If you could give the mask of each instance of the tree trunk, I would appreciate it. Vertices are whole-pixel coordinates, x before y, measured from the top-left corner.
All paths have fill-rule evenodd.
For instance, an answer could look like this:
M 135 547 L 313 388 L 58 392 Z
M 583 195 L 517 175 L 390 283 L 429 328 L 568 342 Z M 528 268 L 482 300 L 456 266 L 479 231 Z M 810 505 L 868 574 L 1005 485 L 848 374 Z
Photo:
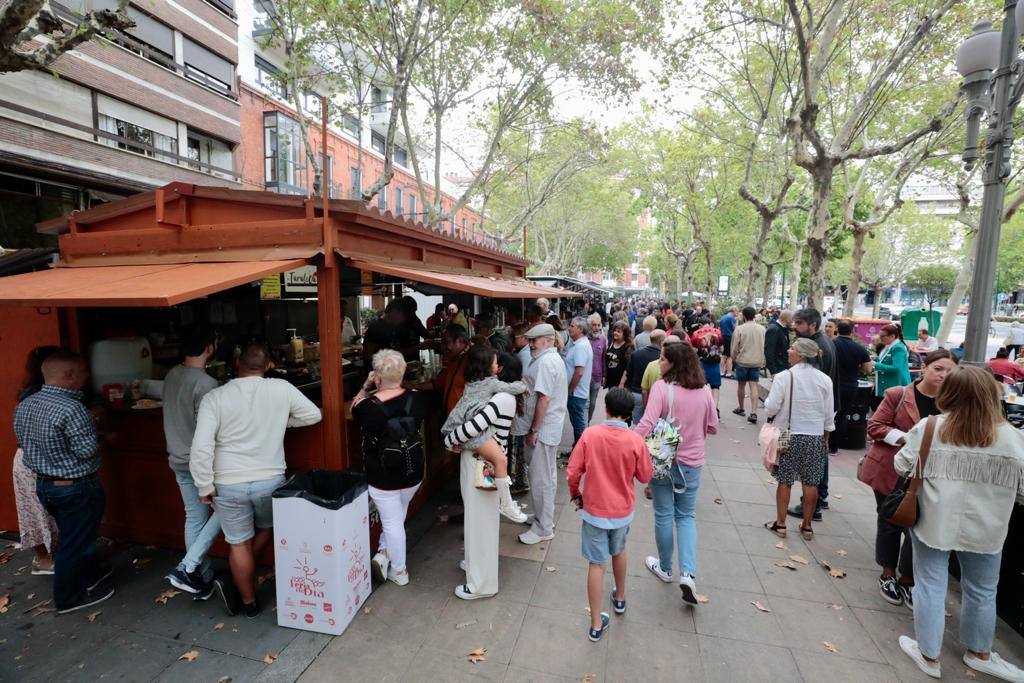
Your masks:
M 682 256 L 676 256 L 676 295 L 677 297 L 681 295 L 687 274 L 687 264 Z
M 762 303 L 762 307 L 768 307 L 770 301 L 772 297 L 774 288 L 774 273 L 775 263 L 767 263 L 765 271 L 765 280 L 763 290 Z
M 970 285 L 973 274 L 977 243 L 976 234 L 971 234 L 967 237 L 969 241 L 963 263 L 952 291 L 950 295 L 945 314 L 942 319 L 936 338 L 940 346 L 945 346 L 956 318 L 957 311 Z
M 765 244 L 772 225 L 774 221 L 774 217 L 761 214 L 760 219 L 759 233 L 750 252 L 751 260 L 747 270 L 747 280 L 745 292 L 745 299 L 744 303 L 748 305 L 752 304 L 760 267 L 763 262 L 762 256 Z
M 862 264 L 865 251 L 864 243 L 867 235 L 867 231 L 862 229 L 855 229 L 853 232 L 854 240 L 852 252 L 852 261 L 846 299 L 844 306 L 843 313 L 844 317 L 851 317 L 854 312 L 854 307 L 859 290 L 862 273 Z
M 796 310 L 799 308 L 798 299 L 801 282 L 803 253 L 805 247 L 805 243 L 800 243 L 795 246 L 795 252 L 792 264 L 792 278 L 790 284 L 790 310 Z
M 828 236 L 830 225 L 830 215 L 829 204 L 833 171 L 832 166 L 821 166 L 812 173 L 813 199 L 807 242 L 809 253 L 809 263 L 807 281 L 807 307 L 820 310 L 823 299 L 824 285 L 824 272 L 827 260 Z
M 874 319 L 878 319 L 880 315 L 881 299 L 884 289 L 881 285 L 875 285 L 873 288 L 873 309 L 872 316 Z

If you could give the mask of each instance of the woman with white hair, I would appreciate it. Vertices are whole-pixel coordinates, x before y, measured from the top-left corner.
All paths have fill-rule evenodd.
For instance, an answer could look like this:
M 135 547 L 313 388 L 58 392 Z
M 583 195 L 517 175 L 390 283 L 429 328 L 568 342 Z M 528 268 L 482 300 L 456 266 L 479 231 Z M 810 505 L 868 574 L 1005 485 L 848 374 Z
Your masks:
M 818 492 L 817 487 L 823 477 L 827 453 L 826 432 L 835 431 L 832 381 L 830 377 L 819 369 L 821 349 L 812 339 L 798 338 L 788 350 L 788 360 L 791 367 L 774 376 L 766 407 L 769 420 L 773 422 L 781 416 L 790 433 L 788 450 L 780 454 L 772 473 L 778 484 L 776 495 L 777 518 L 763 525 L 781 538 L 786 536 L 786 516 L 793 484 L 797 479 L 801 480 L 803 493 L 803 519 L 800 529 L 803 539 L 809 541 L 813 538 L 812 519 L 816 506 Z
M 362 388 L 353 400 L 352 414 L 361 429 L 364 464 L 367 474 L 369 494 L 380 516 L 382 528 L 378 549 L 371 562 L 374 575 L 379 581 L 390 580 L 400 586 L 408 585 L 409 577 L 406 565 L 406 537 L 404 525 L 409 505 L 423 480 L 423 452 L 420 436 L 420 426 L 427 411 L 422 395 L 401 387 L 407 364 L 399 351 L 387 349 L 376 352 L 372 359 L 372 370 Z

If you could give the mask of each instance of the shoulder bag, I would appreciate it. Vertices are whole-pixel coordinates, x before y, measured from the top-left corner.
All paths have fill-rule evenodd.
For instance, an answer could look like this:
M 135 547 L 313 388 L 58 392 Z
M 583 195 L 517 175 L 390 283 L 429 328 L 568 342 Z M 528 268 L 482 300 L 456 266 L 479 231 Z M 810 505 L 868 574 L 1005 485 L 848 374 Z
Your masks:
M 795 395 L 795 376 L 790 370 L 790 394 L 787 400 L 789 404 L 786 427 L 782 430 L 774 424 L 772 418 L 763 425 L 759 433 L 758 441 L 762 451 L 762 462 L 767 471 L 771 472 L 778 463 L 778 458 L 788 451 L 791 438 L 791 428 L 792 408 Z
M 923 477 L 924 468 L 929 454 L 937 420 L 937 416 L 930 416 L 927 421 L 917 464 L 914 472 L 909 480 L 903 479 L 891 493 L 883 500 L 879 510 L 880 516 L 891 524 L 905 528 L 910 528 L 916 525 L 919 515 L 918 493 Z

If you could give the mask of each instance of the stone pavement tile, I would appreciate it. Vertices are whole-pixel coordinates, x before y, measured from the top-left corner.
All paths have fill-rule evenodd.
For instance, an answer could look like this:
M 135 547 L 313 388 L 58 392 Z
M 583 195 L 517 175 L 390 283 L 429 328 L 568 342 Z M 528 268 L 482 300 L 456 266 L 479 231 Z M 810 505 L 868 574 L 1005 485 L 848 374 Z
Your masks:
M 514 558 L 499 556 L 499 592 L 496 597 L 502 600 L 519 603 L 528 603 L 532 595 L 539 573 L 542 568 L 542 563 Z
M 770 492 L 764 484 L 755 481 L 751 483 L 745 483 L 727 482 L 720 484 L 723 499 L 727 501 L 735 501 L 770 505 L 775 503 L 774 491 Z
M 838 566 L 847 571 L 847 577 L 843 579 L 833 579 L 833 586 L 840 592 L 844 603 L 852 607 L 906 614 L 912 613 L 907 607 L 900 605 L 893 605 L 884 600 L 879 593 L 878 580 L 880 569 L 867 569 L 849 568 L 839 564 Z
M 780 538 L 761 526 L 736 526 L 735 528 L 748 554 L 772 557 L 778 556 L 779 559 L 783 559 L 790 554 L 797 553 L 810 560 L 811 556 L 809 545 L 803 541 L 797 530 L 796 526 L 789 524 L 789 530 L 785 539 Z M 788 549 L 780 549 L 775 546 L 781 541 Z
M 456 599 L 448 602 L 445 608 L 438 612 L 423 645 L 424 650 L 431 650 L 466 659 L 462 656 L 480 647 L 487 647 L 487 661 L 505 663 L 510 661 L 513 649 L 523 623 L 527 605 L 495 599 L 486 599 L 471 601 Z M 432 677 L 423 676 L 423 680 L 431 680 Z
M 763 613 L 756 609 L 752 602 L 757 601 L 769 609 L 773 608 L 774 598 L 768 598 L 764 593 L 749 593 L 711 589 L 704 592 L 710 597 L 709 603 L 699 606 L 694 611 L 695 628 L 698 634 L 766 644 L 778 645 L 783 643 L 783 635 L 774 612 Z
M 739 553 L 747 552 L 743 544 L 735 526 L 728 523 L 705 521 L 698 517 L 697 526 L 697 544 L 698 550 L 715 550 Z
M 815 534 L 815 539 L 819 535 L 827 535 L 845 538 L 864 538 L 853 527 L 848 519 L 848 515 L 829 510 L 823 511 L 823 520 L 812 522 L 812 527 Z M 795 518 L 790 518 L 795 522 L 800 522 Z M 796 524 L 797 531 L 800 524 Z
M 733 501 L 727 501 L 726 506 L 734 525 L 762 527 L 765 522 L 775 519 L 776 515 L 775 505 L 769 504 L 761 504 Z M 768 532 L 762 529 L 762 533 L 768 534 Z
M 843 513 L 844 518 L 854 530 L 860 538 L 873 548 L 874 546 L 877 528 L 877 515 L 873 512 L 861 514 L 849 514 Z
M 342 638 L 347 638 L 350 632 L 356 631 L 366 634 L 379 635 L 398 640 L 407 648 L 417 648 L 424 642 L 437 618 L 450 599 L 457 600 L 453 594 L 454 586 L 440 586 L 431 588 L 410 584 L 402 588 L 389 582 L 374 591 L 365 603 L 365 607 L 355 617 Z M 365 608 L 372 610 L 367 615 Z
M 268 665 L 256 660 L 204 649 L 200 647 L 187 648 L 182 648 L 179 654 L 183 654 L 190 649 L 196 649 L 200 654 L 194 661 L 174 660 L 159 677 L 151 678 L 140 675 L 133 671 L 127 674 L 127 678 L 134 680 L 155 680 L 164 683 L 194 683 L 198 681 L 217 681 L 226 675 L 235 681 L 251 681 L 275 664 Z
M 344 634 L 332 640 L 298 680 L 304 683 L 333 683 L 340 680 L 353 681 L 402 681 L 409 665 L 416 659 L 419 647 L 408 642 L 402 635 L 385 631 L 378 634 L 368 633 L 350 626 Z
M 699 636 L 700 656 L 705 678 L 709 683 L 735 683 L 739 681 L 790 681 L 801 680 L 792 652 L 786 648 L 702 635 Z
M 914 637 L 913 615 L 908 611 L 897 613 L 852 608 L 853 613 L 870 635 L 877 647 L 896 672 L 901 681 L 927 681 L 931 680 L 920 671 L 913 662 L 901 649 L 898 643 L 898 636 L 903 635 Z M 966 676 L 967 667 L 962 662 L 963 651 L 957 637 L 957 617 L 947 618 L 945 636 L 940 661 L 942 668 L 942 680 L 965 680 L 972 677 Z M 971 680 L 979 681 L 986 677 L 979 675 Z M 951 611 L 947 604 L 947 611 Z
M 550 673 L 540 672 L 517 666 L 510 666 L 507 670 L 503 681 L 506 683 L 579 683 L 582 677 L 572 676 L 573 677 L 558 676 Z M 543 666 L 543 663 L 537 663 L 536 666 Z
M 613 621 L 624 620 L 628 622 L 646 624 L 676 632 L 695 633 L 693 617 L 694 608 L 683 603 L 677 582 L 666 583 L 659 580 L 648 572 L 646 576 L 640 577 L 628 576 L 626 586 L 627 610 L 624 616 L 615 615 L 605 607 L 601 608 L 613 615 Z M 614 584 L 609 583 L 605 597 L 606 605 L 610 606 L 610 593 Z
M 473 664 L 466 655 L 481 645 L 475 645 L 468 648 L 461 648 L 448 651 L 439 651 L 424 647 L 416 655 L 410 663 L 402 678 L 405 681 L 413 682 L 432 681 L 456 682 L 467 681 L 489 681 L 500 682 L 505 678 L 507 663 L 492 659 L 490 648 L 484 655 L 484 660 Z M 354 680 L 341 677 L 334 680 Z
M 542 561 L 546 555 L 550 541 L 544 541 L 534 545 L 527 545 L 520 542 L 518 536 L 530 528 L 522 524 L 501 524 L 499 528 L 499 555 L 533 561 Z M 556 537 L 559 532 L 556 530 Z M 456 557 L 456 567 L 458 562 Z
M 834 566 L 838 566 L 844 569 L 861 569 L 879 571 L 874 559 L 874 548 L 859 537 L 853 538 L 846 538 L 815 534 L 814 540 L 806 545 L 808 549 L 818 561 L 825 561 Z M 838 554 L 840 550 L 845 551 L 845 555 Z
M 562 506 L 556 517 L 556 532 L 563 531 L 569 531 L 579 533 L 581 526 L 581 511 L 577 510 L 574 505 L 571 504 Z
M 697 561 L 698 570 L 697 575 L 702 587 L 710 587 L 754 593 L 761 592 L 763 588 L 749 557 L 745 554 L 730 553 L 710 550 L 698 552 Z
M 824 603 L 773 597 L 771 605 L 783 630 L 784 643 L 795 651 L 800 650 L 829 654 L 824 648 L 824 641 L 833 644 L 844 657 L 885 664 L 886 659 L 875 645 L 871 636 L 850 609 L 837 610 Z
M 420 587 L 428 587 L 435 588 L 445 586 L 454 586 L 465 582 L 465 573 L 459 569 L 459 563 L 464 557 L 464 549 L 461 543 L 457 546 L 443 542 L 436 547 L 430 542 L 417 545 L 407 556 L 407 566 L 410 577 L 410 585 L 415 586 L 417 591 Z
M 606 656 L 609 641 L 616 637 L 615 623 L 599 643 L 593 643 L 586 637 L 591 617 L 584 609 L 579 609 L 571 613 L 530 606 L 526 614 L 524 624 L 514 650 L 512 661 L 514 665 L 531 664 L 539 668 L 543 667 L 547 673 L 582 680 L 585 674 L 591 673 L 596 681 L 609 680 L 605 674 Z
M 828 681 L 832 683 L 889 683 L 901 679 L 893 668 L 887 664 L 874 663 L 846 657 L 826 651 L 816 653 L 794 650 L 793 655 L 796 660 L 800 673 L 806 681 Z M 921 674 L 924 680 L 930 680 Z M 904 678 L 902 680 L 916 680 Z
M 566 566 L 581 568 L 586 568 L 588 563 L 581 555 L 581 536 L 579 528 L 573 531 L 565 530 L 556 532 L 555 538 L 550 542 L 547 554 L 542 563 L 543 565 Z M 630 544 L 631 537 L 627 542 L 627 549 Z M 633 535 L 631 528 L 630 537 Z
M 646 682 L 702 681 L 703 677 L 698 641 L 695 634 L 673 632 L 656 626 L 615 619 L 612 628 L 605 637 L 609 638 L 606 668 L 606 681 L 627 681 L 639 676 Z
M 830 476 L 829 487 L 830 495 L 835 494 L 839 494 L 843 495 L 843 500 L 850 496 L 858 496 L 866 498 L 869 502 L 865 501 L 865 504 L 869 504 L 869 511 L 874 511 L 874 499 L 870 487 L 856 479 L 852 477 L 842 476 L 833 476 L 830 469 Z M 836 458 L 834 456 L 830 461 L 830 468 L 832 464 L 836 462 Z M 846 456 L 839 456 L 842 458 Z
M 695 509 L 697 520 L 726 524 L 733 524 L 727 505 L 720 495 L 711 496 L 710 494 L 705 496 L 702 486 Z M 715 504 L 714 499 L 718 499 L 720 502 Z
M 333 639 L 330 635 L 302 631 L 286 649 L 280 652 L 278 657 L 272 666 L 268 666 L 254 679 L 258 683 L 273 683 L 277 681 L 296 681 Z
M 874 498 L 870 488 L 865 485 L 861 484 L 862 492 L 857 494 L 845 493 L 830 493 L 829 499 L 830 509 L 847 515 L 872 514 L 876 511 L 876 506 Z
M 574 614 L 584 612 L 588 605 L 587 592 L 587 567 L 580 567 L 565 565 L 546 565 L 558 567 L 556 571 L 541 570 L 529 604 L 551 610 L 557 610 Z M 610 591 L 612 586 L 610 566 L 605 576 L 605 592 Z
M 795 554 L 809 561 L 809 565 L 804 565 L 794 561 L 795 571 L 774 565 L 775 561 L 787 559 L 784 557 L 775 557 L 751 556 L 750 559 L 766 593 L 771 596 L 795 598 L 827 604 L 842 603 L 843 599 L 839 591 L 833 586 L 833 580 L 824 569 L 816 565 L 815 560 L 808 554 L 792 551 L 788 554 Z
M 708 465 L 707 469 L 715 481 L 721 484 L 726 482 L 737 483 L 755 484 L 760 483 L 759 473 L 755 470 L 746 466 L 732 466 Z

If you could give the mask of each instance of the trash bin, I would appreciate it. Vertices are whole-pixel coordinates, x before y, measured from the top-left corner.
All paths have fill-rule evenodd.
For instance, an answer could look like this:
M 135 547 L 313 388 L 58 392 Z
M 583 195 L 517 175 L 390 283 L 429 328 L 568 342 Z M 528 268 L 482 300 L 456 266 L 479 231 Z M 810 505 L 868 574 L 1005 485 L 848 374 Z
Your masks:
M 312 470 L 292 476 L 273 495 L 276 591 L 278 625 L 333 635 L 342 634 L 371 592 L 368 511 L 368 490 L 365 474 L 327 470 Z
M 839 444 L 839 448 L 851 450 L 858 450 L 866 447 L 867 439 L 866 427 L 874 388 L 873 382 L 858 379 L 858 387 L 851 406 L 842 406 L 842 410 L 847 413 L 847 425 L 844 441 Z

